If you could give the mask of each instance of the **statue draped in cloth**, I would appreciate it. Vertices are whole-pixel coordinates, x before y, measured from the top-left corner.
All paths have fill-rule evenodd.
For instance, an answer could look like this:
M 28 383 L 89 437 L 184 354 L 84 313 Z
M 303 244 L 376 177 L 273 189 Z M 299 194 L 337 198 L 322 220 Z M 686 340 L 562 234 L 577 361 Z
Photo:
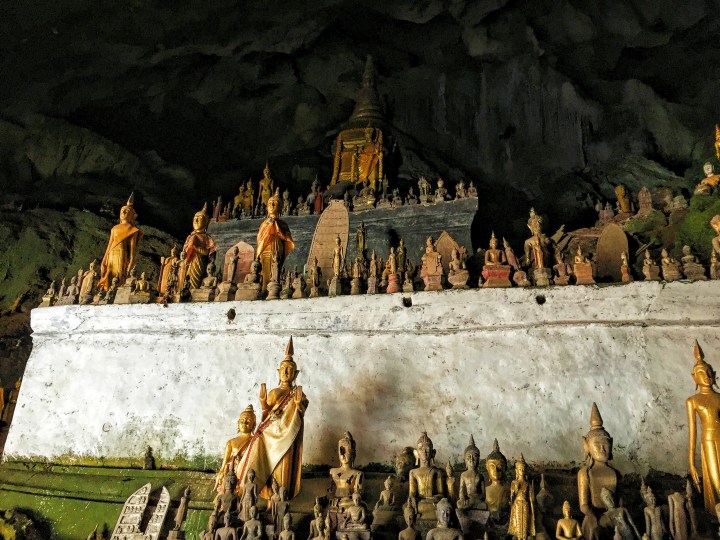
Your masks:
M 213 239 L 207 232 L 208 223 L 210 218 L 207 213 L 207 202 L 200 211 L 193 216 L 193 232 L 186 238 L 183 249 L 185 256 L 185 270 L 180 282 L 179 288 L 182 288 L 183 280 L 187 279 L 190 289 L 199 289 L 205 276 L 208 263 L 215 258 L 215 253 L 216 247 Z
M 302 391 L 302 387 L 294 384 L 299 371 L 293 357 L 293 342 L 291 336 L 286 349 L 285 357 L 281 362 L 278 370 L 279 376 L 279 386 L 267 392 L 265 383 L 260 386 L 260 401 L 262 409 L 262 421 L 247 446 L 245 452 L 237 466 L 236 472 L 237 478 L 244 478 L 248 470 L 253 469 L 262 488 L 261 496 L 269 500 L 272 493 L 272 478 L 286 488 L 290 497 L 296 496 L 300 490 L 303 438 L 304 414 L 308 401 Z
M 274 255 L 277 259 L 279 268 L 282 268 L 285 258 L 294 248 L 294 244 L 289 227 L 285 221 L 279 218 L 280 199 L 278 187 L 272 197 L 267 200 L 267 216 L 261 225 L 257 235 L 256 258 L 261 262 L 263 279 L 262 290 L 265 291 L 270 280 L 271 263 Z
M 133 225 L 138 216 L 134 209 L 134 195 L 131 194 L 126 205 L 120 209 L 120 223 L 111 229 L 108 245 L 101 263 L 101 278 L 97 285 L 107 291 L 112 282 L 113 278 L 117 277 L 120 284 L 124 283 L 129 272 L 134 266 L 138 245 L 143 235 L 142 231 Z

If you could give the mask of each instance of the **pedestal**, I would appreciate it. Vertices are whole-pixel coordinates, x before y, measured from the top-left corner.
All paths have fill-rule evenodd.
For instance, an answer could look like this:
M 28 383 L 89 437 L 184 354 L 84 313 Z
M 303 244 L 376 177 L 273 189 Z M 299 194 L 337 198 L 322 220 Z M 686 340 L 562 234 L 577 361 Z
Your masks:
M 512 287 L 512 284 L 509 279 L 512 268 L 508 265 L 500 265 L 498 266 L 484 266 L 482 272 L 482 276 L 485 280 L 482 286 L 483 288 L 504 287 Z
M 88 293 L 80 295 L 78 303 L 82 305 L 88 305 L 92 304 L 94 296 L 93 294 L 86 294 Z
M 683 273 L 685 276 L 685 278 L 694 281 L 703 281 L 707 280 L 703 266 L 697 263 L 692 263 L 690 264 L 685 264 L 683 267 Z
M 39 307 L 50 307 L 54 305 L 57 298 L 53 295 L 46 295 L 42 297 L 42 301 Z
M 114 301 L 114 304 L 130 304 L 130 297 L 132 293 L 132 287 L 128 286 L 120 286 L 117 290 Z
M 287 287 L 283 287 L 281 291 L 279 296 L 281 300 L 285 300 L 290 299 L 293 293 L 292 289 Z
M 468 288 L 467 284 L 469 277 L 469 272 L 463 269 L 454 272 L 448 275 L 448 281 L 452 286 L 453 289 L 464 289 Z
M 528 280 L 526 272 L 520 270 L 516 270 L 513 276 L 513 280 L 517 286 L 522 287 L 527 287 L 531 285 L 530 281 Z
M 662 277 L 665 281 L 669 282 L 681 279 L 682 275 L 680 269 L 680 264 L 676 262 L 668 264 L 663 264 L 661 267 L 662 273 Z
M 377 292 L 377 278 L 375 277 L 369 277 L 368 280 L 367 294 L 376 294 Z
M 234 300 L 247 301 L 251 301 L 260 299 L 261 287 L 260 283 L 241 283 L 236 286 L 236 290 L 234 294 Z
M 339 277 L 334 276 L 330 281 L 328 287 L 328 296 L 333 297 L 342 295 L 342 288 L 341 281 Z
M 335 533 L 336 540 L 342 540 L 346 534 L 349 540 L 371 540 L 372 534 L 370 530 L 346 530 L 338 529 Z
M 643 274 L 645 277 L 645 281 L 661 281 L 660 274 L 660 269 L 658 265 L 653 264 L 651 265 L 643 265 Z
M 534 284 L 536 286 L 547 286 L 552 285 L 552 274 L 550 269 L 546 268 L 540 269 L 534 269 L 532 273 Z
M 201 288 L 197 289 L 190 289 L 191 299 L 192 302 L 210 302 L 214 301 L 216 294 L 216 288 Z
M 280 298 L 279 296 L 281 289 L 280 284 L 276 281 L 269 281 L 267 288 L 267 295 L 266 300 L 276 300 Z
M 591 263 L 574 263 L 573 269 L 576 279 L 576 285 L 583 285 L 594 284 L 596 283 L 593 277 L 593 271 Z
M 354 278 L 351 282 L 351 287 L 350 294 L 353 295 L 360 295 L 361 293 L 361 280 L 358 278 Z
M 425 286 L 424 291 L 438 291 L 443 289 L 443 278 L 442 274 L 428 276 L 427 274 L 423 279 Z
M 570 276 L 566 274 L 561 276 L 559 275 L 554 277 L 554 284 L 564 286 L 569 284 L 570 280 Z
M 221 282 L 218 286 L 218 292 L 215 298 L 215 301 L 231 301 L 235 299 L 237 287 L 234 282 L 229 281 Z
M 395 274 L 388 274 L 388 283 L 386 293 L 396 293 L 401 291 L 399 276 L 396 272 Z

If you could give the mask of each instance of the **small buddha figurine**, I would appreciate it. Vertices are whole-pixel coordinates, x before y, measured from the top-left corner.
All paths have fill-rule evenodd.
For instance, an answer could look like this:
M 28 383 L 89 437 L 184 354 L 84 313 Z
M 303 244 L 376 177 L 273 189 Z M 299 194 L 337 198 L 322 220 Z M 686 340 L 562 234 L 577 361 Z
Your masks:
M 408 263 L 407 256 L 407 250 L 404 243 L 404 239 L 400 238 L 398 246 L 395 253 L 398 271 L 402 273 L 405 272 Z
M 338 454 L 341 466 L 330 469 L 331 484 L 329 492 L 334 495 L 333 505 L 337 506 L 342 509 L 348 507 L 352 502 L 352 497 L 355 492 L 362 494 L 363 488 L 364 475 L 361 471 L 354 468 L 354 464 L 356 455 L 356 443 L 350 432 L 345 432 L 343 436 L 338 442 Z
M 518 540 L 524 540 L 535 536 L 535 518 L 531 504 L 531 488 L 526 475 L 526 463 L 522 454 L 515 464 L 516 479 L 511 482 L 510 491 L 510 519 L 508 527 L 508 535 Z
M 409 504 L 405 504 L 403 507 L 403 516 L 407 527 L 398 533 L 398 540 L 421 540 L 420 532 L 415 529 L 414 527 L 417 517 L 416 513 L 413 506 Z
M 268 201 L 272 195 L 274 190 L 274 180 L 270 176 L 270 170 L 267 161 L 263 171 L 263 178 L 259 182 L 259 188 L 257 206 L 264 205 L 267 207 Z M 281 210 L 278 207 L 278 212 Z
M 685 508 L 685 495 L 679 492 L 674 492 L 668 496 L 669 530 L 673 540 L 686 540 L 690 537 L 688 525 L 688 517 Z
M 392 488 L 393 484 L 392 477 L 388 476 L 384 482 L 385 489 L 381 491 L 379 499 L 374 508 L 374 510 L 385 509 L 389 509 L 393 507 L 395 502 L 394 493 Z
M 682 247 L 683 255 L 681 259 L 683 273 L 687 279 L 694 280 L 707 280 L 703 266 L 699 262 L 696 256 L 692 253 L 692 249 L 687 245 Z
M 621 280 L 623 283 L 632 282 L 633 280 L 632 274 L 630 266 L 628 262 L 628 258 L 627 254 L 624 250 L 621 254 L 621 264 L 620 268 L 621 272 Z
M 412 186 L 410 186 L 406 199 L 406 204 L 409 205 L 415 205 L 418 203 L 418 199 L 416 195 Z
M 446 200 L 447 196 L 447 190 L 444 186 L 444 181 L 442 178 L 438 178 L 437 183 L 437 188 L 435 191 L 435 202 L 442 202 Z
M 135 286 L 134 293 L 137 294 L 142 294 L 146 295 L 150 293 L 151 286 L 150 282 L 146 278 L 146 273 L 142 271 L 140 278 L 135 282 Z
M 563 253 L 559 249 L 555 253 L 555 257 L 556 263 L 553 267 L 555 272 L 554 283 L 557 285 L 565 285 L 569 284 L 570 279 L 572 272 L 570 265 L 565 262 Z
M 466 465 L 466 469 L 460 476 L 460 481 L 457 507 L 462 510 L 469 508 L 486 508 L 485 499 L 485 485 L 483 476 L 479 469 L 480 457 L 480 452 L 475 444 L 473 436 L 471 435 L 467 446 L 464 451 L 464 460 Z
M 461 180 L 456 183 L 455 189 L 456 193 L 455 199 L 462 199 L 467 197 L 464 181 L 462 180 Z
M 420 195 L 421 202 L 426 202 L 430 192 L 431 186 L 429 181 L 423 176 L 421 176 L 418 182 L 418 186 Z
M 689 435 L 688 458 L 690 475 L 697 489 L 700 490 L 700 482 L 695 460 L 697 441 L 697 416 L 700 421 L 700 453 L 702 469 L 702 488 L 705 510 L 714 514 L 716 505 L 720 502 L 720 454 L 717 450 L 720 440 L 720 395 L 714 388 L 716 381 L 716 375 L 712 366 L 705 361 L 703 352 L 696 340 L 694 352 L 696 361 L 693 367 L 692 375 L 699 392 L 686 400 L 686 406 Z
M 718 256 L 718 252 L 714 249 L 712 249 L 711 252 L 710 264 L 709 269 L 710 279 L 715 280 L 720 279 L 720 259 Z
M 283 530 L 279 533 L 279 540 L 295 540 L 295 535 L 292 529 L 292 516 L 289 512 L 284 515 L 282 523 Z
M 67 297 L 67 303 L 72 304 L 77 303 L 78 295 L 79 297 L 80 290 L 77 284 L 77 276 L 73 276 L 71 279 L 70 284 L 67 288 L 65 292 L 65 297 Z
M 255 483 L 255 471 L 251 468 L 247 473 L 245 482 L 242 487 L 242 494 L 240 502 L 240 518 L 243 522 L 250 520 L 250 508 L 255 506 L 257 499 L 257 487 Z
M 355 491 L 352 496 L 352 504 L 345 509 L 342 529 L 347 530 L 368 530 L 366 509 L 361 500 L 361 495 L 359 492 Z
M 450 522 L 452 511 L 452 506 L 446 498 L 442 498 L 437 504 L 436 514 L 437 520 L 437 526 L 429 531 L 426 536 L 426 540 L 463 540 L 463 536 L 460 530 L 450 527 Z
M 237 540 L 237 529 L 233 526 L 231 526 L 231 515 L 230 511 L 225 511 L 224 516 L 224 526 L 217 529 L 215 533 L 214 540 Z
M 238 479 L 232 466 L 224 476 L 222 485 L 219 490 L 219 495 L 218 499 L 221 507 L 224 511 L 229 513 L 237 510 L 239 503 L 237 492 L 238 488 Z
M 119 282 L 123 283 L 131 268 L 135 267 L 135 260 L 139 244 L 143 236 L 143 232 L 134 225 L 137 217 L 134 207 L 134 195 L 131 194 L 126 205 L 120 209 L 120 223 L 114 226 L 111 230 L 107 248 L 100 265 L 101 278 L 98 282 L 98 286 L 106 290 L 111 284 L 113 277 L 117 277 Z
M 418 467 L 409 472 L 409 495 L 408 500 L 417 510 L 420 519 L 432 519 L 435 505 L 442 498 L 446 497 L 444 473 L 433 464 L 435 453 L 432 442 L 427 433 L 423 432 L 418 440 L 414 453 Z
M 630 513 L 624 507 L 615 505 L 613 493 L 607 488 L 603 487 L 601 491 L 601 499 L 607 511 L 601 517 L 599 524 L 604 527 L 615 528 L 619 533 L 622 540 L 640 540 L 641 536 L 631 517 Z
M 645 534 L 652 540 L 664 540 L 666 532 L 662 517 L 661 509 L 657 506 L 655 496 L 652 490 L 648 485 L 641 489 L 641 495 L 646 504 L 644 509 L 645 525 Z
M 507 461 L 505 456 L 501 453 L 497 439 L 494 439 L 492 452 L 486 457 L 485 466 L 489 476 L 490 483 L 485 489 L 485 500 L 489 510 L 494 514 L 496 520 L 501 520 L 508 508 L 510 497 L 509 487 L 505 481 L 505 475 L 507 468 Z
M 335 242 L 335 246 L 333 252 L 332 264 L 333 272 L 333 277 L 338 279 L 341 275 L 344 262 L 344 252 L 342 246 L 340 235 L 337 235 Z
M 661 251 L 661 264 L 662 276 L 665 281 L 674 281 L 679 279 L 682 277 L 680 268 L 682 267 L 679 262 L 671 256 L 664 247 Z
M 642 271 L 646 281 L 660 281 L 660 269 L 654 260 L 653 260 L 649 249 L 646 249 L 645 251 L 643 263 L 643 269 Z
M 524 244 L 524 264 L 530 268 L 534 284 L 538 286 L 547 286 L 552 284 L 552 271 L 545 266 L 548 256 L 551 241 L 542 231 L 542 227 L 543 221 L 541 216 L 535 213 L 534 208 L 531 208 L 527 226 L 531 233 L 531 237 L 526 240 Z
M 432 237 L 428 237 L 426 241 L 426 251 L 422 258 L 422 265 L 420 273 L 420 277 L 424 280 L 425 286 L 425 290 L 442 290 L 444 274 L 443 276 L 442 258 L 436 249 Z
M 591 429 L 583 439 L 583 450 L 587 459 L 586 466 L 582 467 L 578 473 L 578 492 L 580 508 L 585 516 L 582 526 L 584 538 L 593 538 L 597 524 L 597 518 L 599 514 L 605 507 L 604 502 L 600 495 L 602 489 L 608 489 L 612 494 L 616 491 L 619 477 L 619 473 L 607 463 L 612 459 L 612 450 L 613 440 L 603 426 L 603 421 L 596 404 L 593 402 L 590 421 Z
M 712 163 L 706 162 L 703 166 L 703 171 L 705 176 L 697 185 L 694 193 L 697 195 L 709 195 L 720 180 L 720 175 L 716 174 Z
M 570 504 L 567 500 L 562 504 L 563 519 L 558 520 L 556 530 L 556 540 L 581 540 L 583 537 L 582 531 L 577 520 L 573 519 L 571 515 L 571 508 Z
M 593 269 L 591 264 L 582 252 L 582 248 L 580 244 L 578 244 L 577 250 L 574 261 L 573 272 L 575 276 L 576 284 L 580 285 L 591 284 L 595 283 L 593 276 Z
M 477 198 L 478 194 L 477 190 L 472 181 L 471 181 L 467 190 L 467 197 L 472 198 Z
M 161 265 L 157 285 L 158 292 L 162 295 L 168 295 L 168 282 L 170 273 L 174 263 L 178 260 L 177 252 L 178 250 L 177 246 L 172 246 L 169 257 L 161 257 Z
M 485 266 L 498 266 L 507 264 L 507 260 L 505 252 L 502 250 L 497 248 L 497 240 L 495 236 L 494 232 L 492 232 L 490 240 L 490 245 L 489 249 L 485 253 Z
M 628 196 L 627 196 L 625 187 L 621 185 L 615 186 L 615 191 L 617 199 L 617 207 L 619 213 L 630 213 L 633 211 L 631 202 Z
M 200 289 L 206 271 L 208 263 L 215 258 L 215 253 L 216 247 L 213 238 L 207 233 L 207 229 L 209 222 L 209 217 L 207 214 L 207 204 L 205 204 L 200 212 L 196 212 L 193 218 L 193 231 L 186 239 L 182 250 L 185 254 L 185 260 L 184 278 L 187 282 L 190 289 Z
M 261 521 L 257 518 L 258 514 L 257 507 L 253 506 L 249 508 L 249 515 L 250 519 L 245 522 L 240 540 L 262 540 L 263 536 L 263 526 Z
M 711 244 L 712 250 L 720 254 L 720 215 L 716 215 L 711 218 L 709 223 L 717 235 L 712 239 Z
M 310 530 L 308 540 L 311 540 L 315 538 L 319 538 L 324 535 L 324 531 L 325 519 L 322 513 L 322 507 L 317 501 L 313 508 L 314 518 L 310 524 Z
M 98 275 L 95 269 L 96 265 L 96 260 L 90 261 L 89 270 L 85 272 L 81 281 L 79 284 L 80 289 L 79 298 L 81 304 L 88 304 L 92 302 L 93 295 L 97 284 Z

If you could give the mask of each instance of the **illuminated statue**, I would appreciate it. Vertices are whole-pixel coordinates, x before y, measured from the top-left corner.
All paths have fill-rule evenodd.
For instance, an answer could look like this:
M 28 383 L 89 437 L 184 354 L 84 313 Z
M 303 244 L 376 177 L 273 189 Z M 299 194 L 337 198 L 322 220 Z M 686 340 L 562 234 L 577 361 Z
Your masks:
M 356 453 L 356 443 L 350 432 L 345 432 L 344 436 L 338 441 L 338 454 L 341 466 L 330 469 L 331 485 L 330 492 L 334 494 L 333 504 L 343 509 L 346 508 L 352 504 L 352 498 L 355 493 L 362 494 L 364 476 L 362 472 L 354 468 L 354 464 Z
M 698 184 L 695 189 L 695 194 L 706 195 L 710 194 L 720 181 L 720 175 L 716 174 L 712 163 L 706 162 L 703 167 L 703 171 L 705 176 Z
M 101 277 L 97 286 L 107 290 L 115 276 L 120 283 L 124 282 L 130 270 L 135 264 L 135 260 L 139 243 L 143 236 L 142 231 L 133 225 L 138 217 L 133 207 L 135 195 L 131 194 L 126 205 L 120 209 L 120 223 L 111 229 L 109 241 L 100 268 Z
M 256 416 L 252 405 L 248 405 L 245 410 L 241 413 L 237 423 L 238 435 L 226 443 L 223 460 L 222 464 L 216 477 L 216 488 L 220 487 L 223 482 L 223 478 L 242 456 L 253 434 L 256 424 Z
M 285 221 L 279 218 L 279 209 L 280 203 L 279 188 L 274 195 L 267 200 L 267 216 L 260 227 L 257 236 L 256 257 L 261 263 L 263 282 L 263 291 L 267 289 L 268 282 L 269 284 L 273 255 L 276 259 L 279 270 L 283 265 L 286 257 L 294 248 L 294 244 L 289 227 Z
M 215 258 L 215 253 L 216 247 L 213 238 L 207 233 L 207 229 L 209 222 L 209 217 L 207 213 L 207 202 L 203 207 L 201 211 L 195 213 L 193 220 L 193 231 L 186 239 L 183 248 L 185 255 L 185 260 L 184 277 L 187 281 L 190 289 L 198 289 L 201 285 L 206 273 L 208 263 Z
M 526 476 L 526 463 L 521 453 L 519 460 L 515 462 L 516 478 L 512 482 L 510 488 L 510 519 L 508 527 L 508 535 L 518 540 L 524 540 L 535 536 L 535 528 L 534 509 L 532 503 L 532 488 Z
M 413 505 L 419 515 L 419 519 L 427 520 L 432 518 L 435 512 L 435 506 L 439 500 L 446 496 L 446 486 L 443 472 L 433 464 L 435 453 L 432 441 L 424 431 L 418 441 L 414 453 L 418 467 L 409 472 L 409 503 Z
M 274 186 L 274 180 L 270 176 L 270 171 L 267 161 L 263 171 L 264 175 L 259 184 L 259 188 L 257 205 L 259 208 L 262 204 L 267 208 L 268 201 L 273 194 Z M 278 213 L 280 210 L 278 204 Z

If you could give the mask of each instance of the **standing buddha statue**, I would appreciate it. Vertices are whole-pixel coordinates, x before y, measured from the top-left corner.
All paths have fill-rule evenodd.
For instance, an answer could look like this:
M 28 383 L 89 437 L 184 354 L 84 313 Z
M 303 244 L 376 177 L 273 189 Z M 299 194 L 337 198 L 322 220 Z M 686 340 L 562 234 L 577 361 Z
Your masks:
M 259 208 L 262 204 L 267 208 L 268 201 L 273 194 L 274 185 L 274 181 L 270 176 L 270 171 L 267 161 L 265 167 L 263 171 L 264 175 L 259 184 L 258 198 L 257 205 Z
M 531 485 L 528 481 L 526 474 L 526 463 L 522 454 L 515 464 L 516 478 L 512 482 L 510 488 L 510 519 L 508 527 L 508 535 L 518 540 L 524 540 L 535 536 L 535 519 L 532 501 L 533 494 Z
M 214 260 L 216 247 L 213 239 L 207 232 L 207 228 L 210 220 L 207 211 L 207 202 L 202 209 L 193 216 L 193 231 L 186 239 L 183 248 L 185 255 L 185 261 L 184 276 L 190 289 L 199 289 L 206 274 L 207 267 L 210 261 Z
M 459 509 L 474 508 L 486 508 L 487 506 L 484 501 L 485 497 L 485 486 L 483 476 L 479 469 L 480 457 L 480 452 L 475 444 L 474 439 L 471 434 L 469 443 L 464 452 L 464 459 L 467 469 L 460 475 L 460 480 L 458 501 L 457 505 Z
M 256 258 L 261 262 L 263 281 L 261 290 L 265 291 L 270 280 L 272 262 L 274 257 L 277 261 L 278 268 L 281 269 L 286 257 L 295 247 L 289 227 L 286 222 L 279 217 L 280 197 L 278 188 L 273 196 L 267 199 L 267 215 L 260 227 L 257 235 Z
M 435 514 L 435 506 L 439 500 L 446 496 L 446 486 L 443 471 L 433 465 L 435 452 L 432 441 L 424 431 L 418 440 L 414 453 L 418 467 L 409 472 L 409 495 L 408 502 L 414 506 L 421 520 L 431 520 Z
M 97 286 L 107 290 L 116 276 L 120 284 L 124 282 L 131 268 L 135 267 L 135 260 L 139 243 L 143 236 L 142 231 L 134 225 L 137 218 L 137 214 L 134 209 L 134 195 L 131 194 L 126 204 L 120 209 L 120 222 L 111 229 L 109 241 L 101 263 L 100 272 L 101 276 Z
M 485 466 L 491 483 L 485 489 L 485 497 L 486 503 L 495 521 L 502 521 L 509 504 L 509 487 L 505 481 L 505 475 L 507 468 L 507 460 L 500 450 L 497 439 L 494 439 L 492 452 L 486 457 Z

